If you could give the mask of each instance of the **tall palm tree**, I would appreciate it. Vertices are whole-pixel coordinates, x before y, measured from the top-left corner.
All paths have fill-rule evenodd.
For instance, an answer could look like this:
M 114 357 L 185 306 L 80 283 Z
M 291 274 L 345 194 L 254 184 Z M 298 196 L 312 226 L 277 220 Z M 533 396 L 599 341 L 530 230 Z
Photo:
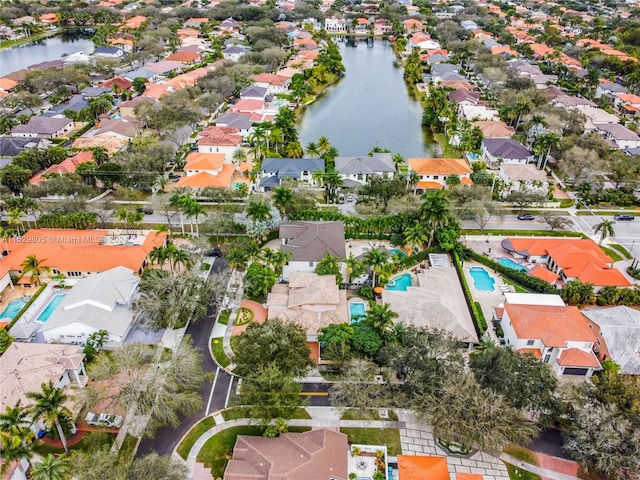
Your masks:
M 314 183 L 318 186 L 322 186 L 324 181 L 324 173 L 321 169 L 316 169 L 312 171 L 311 176 L 312 179 Z
M 293 198 L 293 194 L 292 190 L 286 187 L 278 187 L 273 190 L 273 195 L 272 197 L 275 205 L 280 212 L 283 218 L 286 218 L 287 210 L 288 206 L 292 204 Z
M 205 213 L 204 207 L 197 201 L 189 197 L 185 198 L 184 205 L 184 211 L 187 217 L 190 221 L 191 234 L 193 235 L 193 227 L 194 223 L 193 220 L 195 217 L 196 231 L 196 236 L 199 236 L 199 226 L 198 222 L 199 216 Z
M 350 283 L 354 277 L 358 277 L 366 272 L 366 267 L 364 263 L 353 256 L 353 253 L 350 252 L 349 257 L 345 261 L 346 265 L 347 281 Z
M 429 233 L 422 223 L 416 223 L 410 226 L 403 232 L 405 244 L 410 247 L 414 251 L 419 251 L 424 249 L 425 245 L 427 245 L 430 239 Z
M 247 156 L 245 150 L 242 148 L 238 148 L 232 153 L 232 158 L 236 164 L 238 166 L 247 160 Z
M 169 200 L 169 207 L 179 212 L 180 216 L 181 231 L 183 235 L 185 234 L 184 223 L 184 216 L 183 216 L 185 201 L 185 197 L 191 198 L 187 195 L 183 195 L 178 192 L 174 192 L 171 196 Z
M 31 284 L 40 285 L 40 276 L 43 271 L 49 272 L 51 268 L 42 264 L 46 261 L 46 259 L 38 260 L 35 255 L 28 255 L 22 263 L 21 268 L 23 272 L 23 276 L 28 274 L 30 275 L 29 280 Z
M 344 179 L 335 171 L 328 171 L 324 174 L 323 181 L 324 185 L 328 195 L 330 198 L 334 196 L 338 187 L 342 186 L 344 183 Z
M 539 136 L 537 140 L 538 145 L 542 148 L 542 151 L 537 164 L 538 169 L 543 169 L 546 167 L 548 159 L 551 149 L 557 147 L 560 143 L 561 137 L 557 134 L 549 132 Z
M 49 453 L 41 462 L 34 464 L 31 477 L 32 480 L 66 480 L 71 478 L 71 469 L 67 459 L 59 457 L 55 457 L 53 454 Z
M 19 235 L 20 235 L 24 226 L 22 218 L 25 214 L 18 208 L 14 208 L 8 212 L 9 217 L 8 224 L 15 227 Z
M 169 257 L 169 252 L 167 247 L 159 246 L 154 246 L 149 254 L 149 258 L 151 262 L 157 264 L 161 267 L 165 264 Z
M 261 221 L 265 221 L 269 220 L 272 216 L 270 207 L 262 200 L 258 202 L 250 202 L 247 208 L 246 213 L 252 220 L 257 222 Z
M 32 457 L 34 445 L 33 441 L 34 436 L 29 427 L 31 419 L 26 409 L 17 404 L 13 407 L 7 406 L 4 413 L 0 414 L 0 457 L 5 461 L 0 469 L 0 474 L 4 473 L 14 460 L 25 458 L 29 459 Z
M 318 139 L 317 144 L 317 150 L 320 155 L 328 151 L 331 146 L 329 140 L 326 136 L 322 136 Z
M 367 264 L 372 268 L 372 286 L 376 288 L 376 274 L 386 265 L 388 261 L 387 256 L 383 252 L 378 249 L 372 249 L 366 253 L 364 259 Z
M 365 321 L 375 329 L 376 329 L 383 338 L 388 338 L 389 331 L 392 331 L 393 325 L 393 320 L 398 317 L 397 313 L 391 310 L 388 304 L 383 305 L 377 304 L 372 304 L 371 308 L 366 314 Z
M 406 164 L 405 159 L 401 154 L 397 153 L 398 154 L 393 155 L 392 159 L 397 170 L 399 171 L 400 167 L 405 165 Z
M 313 158 L 317 158 L 320 154 L 317 144 L 313 142 L 309 142 L 309 143 L 306 148 L 306 153 L 309 157 Z
M 176 269 L 178 265 L 180 265 L 187 270 L 191 268 L 192 264 L 191 255 L 185 250 L 183 250 L 178 248 L 170 249 L 170 255 L 169 259 L 172 263 L 173 269 Z
M 428 224 L 430 231 L 429 247 L 434 236 L 436 229 L 446 226 L 449 222 L 450 217 L 449 202 L 445 195 L 445 190 L 439 190 L 434 192 L 429 192 L 423 195 L 423 203 L 421 206 L 420 211 L 422 219 Z
M 605 239 L 605 238 L 610 237 L 615 237 L 615 232 L 614 228 L 615 220 L 609 220 L 603 219 L 602 221 L 594 226 L 594 233 L 600 233 L 601 235 L 599 243 L 601 245 Z
M 285 149 L 285 153 L 288 158 L 301 158 L 304 153 L 303 148 L 298 141 L 294 141 L 287 144 Z
M 230 268 L 236 270 L 243 270 L 247 267 L 249 260 L 249 256 L 247 252 L 243 249 L 238 247 L 234 247 L 229 250 L 226 256 L 226 258 Z
M 43 383 L 41 386 L 41 392 L 27 392 L 26 397 L 34 401 L 34 405 L 30 409 L 33 419 L 37 421 L 42 420 L 45 426 L 49 429 L 56 428 L 59 437 L 66 453 L 69 454 L 69 450 L 63 428 L 62 423 L 68 423 L 71 419 L 71 412 L 64 406 L 67 396 L 61 388 L 54 387 L 53 382 L 50 380 L 48 384 Z

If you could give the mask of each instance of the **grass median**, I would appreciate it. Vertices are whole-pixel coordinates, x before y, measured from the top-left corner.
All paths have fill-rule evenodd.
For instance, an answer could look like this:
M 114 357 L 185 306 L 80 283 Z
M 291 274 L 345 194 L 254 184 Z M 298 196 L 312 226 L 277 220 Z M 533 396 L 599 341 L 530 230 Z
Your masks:
M 224 350 L 223 345 L 223 337 L 216 337 L 211 340 L 211 350 L 216 361 L 222 368 L 226 368 L 232 362 L 227 356 Z

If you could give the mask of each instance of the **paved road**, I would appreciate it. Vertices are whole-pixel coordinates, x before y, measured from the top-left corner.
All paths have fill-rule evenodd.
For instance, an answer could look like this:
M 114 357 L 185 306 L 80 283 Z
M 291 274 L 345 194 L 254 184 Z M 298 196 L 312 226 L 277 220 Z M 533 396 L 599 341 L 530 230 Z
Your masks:
M 188 432 L 193 425 L 203 418 L 207 414 L 223 408 L 228 389 L 232 377 L 223 370 L 219 370 L 215 380 L 215 389 L 212 394 L 212 381 L 205 381 L 200 392 L 203 402 L 203 407 L 193 415 L 183 420 L 177 428 L 166 427 L 158 430 L 153 439 L 143 439 L 136 455 L 141 456 L 154 451 L 162 455 L 167 455 L 171 453 L 184 434 Z M 210 333 L 214 323 L 216 314 L 215 306 L 211 305 L 207 317 L 199 322 L 190 324 L 186 332 L 192 337 L 194 345 L 199 349 L 203 357 L 205 371 L 209 373 L 216 373 L 218 367 L 209 354 L 209 345 Z M 229 268 L 225 258 L 217 258 L 211 272 L 219 272 Z
M 550 227 L 544 222 L 537 218 L 532 221 L 522 221 L 517 219 L 517 215 L 505 215 L 501 218 L 497 217 L 490 220 L 484 228 L 491 230 L 495 229 L 518 230 L 550 230 Z M 471 221 L 461 221 L 462 228 L 467 229 L 479 229 L 478 224 Z
M 312 383 L 302 383 L 302 394 L 309 394 L 304 396 L 309 400 L 309 406 L 330 406 L 328 392 L 331 387 L 331 383 Z
M 618 243 L 626 247 L 636 258 L 640 258 L 640 216 L 632 221 L 615 221 L 614 228 L 615 233 L 614 240 Z M 588 235 L 593 235 L 593 227 L 605 219 L 613 221 L 613 217 L 609 216 L 603 217 L 595 215 L 579 216 L 573 217 L 574 221 L 581 228 L 579 229 Z
M 563 444 L 560 432 L 561 431 L 551 428 L 542 431 L 539 436 L 530 443 L 527 448 L 538 452 L 557 457 L 569 459 L 571 458 L 562 448 L 562 444 Z

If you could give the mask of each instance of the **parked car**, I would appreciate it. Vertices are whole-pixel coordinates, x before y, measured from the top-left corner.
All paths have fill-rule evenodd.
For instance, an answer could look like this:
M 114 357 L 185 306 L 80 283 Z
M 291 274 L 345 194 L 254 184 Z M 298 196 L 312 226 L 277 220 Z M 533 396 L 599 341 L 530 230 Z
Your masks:
M 214 257 L 220 257 L 222 256 L 222 252 L 221 249 L 217 248 L 213 248 L 204 252 L 203 256 Z
M 145 214 L 146 215 L 150 215 L 154 213 L 154 212 L 151 208 L 145 207 L 138 207 L 136 210 Z
M 180 180 L 181 176 L 179 175 L 173 175 L 171 178 L 173 182 L 178 182 Z
M 523 213 L 518 215 L 518 220 L 533 220 L 535 219 L 534 215 L 526 213 Z
M 614 216 L 614 219 L 617 221 L 632 221 L 635 219 L 634 215 L 628 214 L 618 214 Z
M 347 202 L 353 202 L 355 199 L 354 195 L 350 194 L 348 194 L 346 198 Z

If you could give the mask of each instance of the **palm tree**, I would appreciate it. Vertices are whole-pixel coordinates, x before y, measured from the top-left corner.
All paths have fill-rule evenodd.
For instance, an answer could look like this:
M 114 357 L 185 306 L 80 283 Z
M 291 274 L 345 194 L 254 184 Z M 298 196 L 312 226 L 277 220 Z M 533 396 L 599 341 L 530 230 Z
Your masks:
M 404 240 L 406 245 L 410 247 L 412 251 L 420 251 L 424 249 L 425 245 L 427 245 L 430 239 L 429 233 L 422 223 L 416 223 L 408 228 L 404 231 Z
M 311 177 L 313 181 L 316 185 L 321 186 L 323 185 L 324 177 L 324 173 L 321 169 L 316 169 L 312 171 Z
M 169 181 L 168 177 L 163 174 L 158 176 L 156 182 L 160 187 L 160 191 L 163 192 L 165 187 L 169 182 Z
M 28 255 L 22 263 L 21 268 L 23 272 L 22 276 L 29 274 L 30 275 L 29 280 L 31 284 L 40 285 L 40 276 L 43 271 L 50 272 L 50 267 L 42 265 L 47 259 L 38 260 L 35 255 Z
M 429 225 L 430 231 L 429 247 L 434 236 L 436 229 L 446 226 L 449 222 L 450 217 L 449 202 L 445 195 L 445 190 L 439 190 L 434 192 L 429 192 L 423 195 L 423 203 L 421 206 L 420 211 L 422 219 Z
M 33 480 L 68 480 L 71 476 L 70 466 L 66 458 L 56 457 L 50 453 L 40 462 L 35 464 L 33 467 L 31 478 Z
M 230 268 L 234 270 L 243 270 L 247 267 L 249 260 L 249 255 L 244 249 L 236 247 L 232 247 L 229 251 L 226 256 L 226 258 Z
M 285 153 L 288 158 L 301 158 L 304 153 L 303 149 L 301 145 L 298 141 L 294 141 L 287 144 L 286 146 Z
M 14 208 L 8 212 L 9 217 L 8 224 L 15 227 L 19 235 L 21 234 L 21 230 L 24 226 L 22 218 L 25 214 L 18 208 Z
M 188 197 L 188 195 L 183 195 L 178 192 L 174 192 L 171 196 L 169 200 L 169 207 L 177 210 L 180 214 L 180 218 L 181 230 L 183 235 L 185 234 L 183 213 L 184 209 L 185 201 L 185 197 Z
M 247 156 L 245 150 L 242 148 L 238 148 L 232 153 L 232 158 L 237 165 L 239 166 L 239 165 L 247 160 Z
M 392 329 L 394 323 L 393 320 L 398 317 L 397 313 L 391 310 L 388 304 L 382 305 L 374 303 L 366 314 L 365 321 L 375 329 L 376 329 L 383 338 L 388 338 L 389 334 Z
M 183 208 L 185 213 L 187 217 L 190 221 L 191 234 L 193 235 L 193 220 L 195 217 L 196 229 L 196 236 L 199 236 L 199 227 L 198 222 L 199 216 L 205 213 L 204 207 L 197 201 L 187 196 L 185 199 Z
M 528 114 L 531 109 L 531 103 L 529 99 L 523 96 L 518 98 L 514 107 L 516 114 L 516 122 L 515 127 L 516 131 L 518 130 L 522 116 Z
M 252 220 L 257 222 L 261 221 L 265 221 L 270 220 L 272 216 L 270 207 L 262 200 L 258 202 L 250 202 L 247 208 L 246 213 Z
M 388 261 L 387 256 L 383 252 L 378 249 L 372 249 L 366 253 L 364 259 L 367 264 L 372 268 L 372 286 L 376 288 L 376 274 L 386 265 Z
M 601 222 L 594 226 L 594 233 L 600 233 L 601 235 L 599 243 L 601 245 L 606 237 L 615 237 L 615 233 L 614 228 L 615 220 L 609 220 L 603 219 Z
M 366 272 L 366 267 L 364 263 L 353 256 L 353 255 L 350 251 L 349 257 L 345 260 L 346 266 L 347 280 L 350 284 L 353 277 L 358 277 Z
M 173 247 L 175 248 L 170 249 L 170 255 L 169 259 L 172 263 L 173 269 L 176 269 L 179 264 L 183 267 L 188 270 L 192 265 L 191 255 L 185 250 Z
M 537 165 L 538 169 L 542 169 L 546 168 L 547 163 L 549 155 L 551 150 L 559 145 L 561 138 L 558 134 L 553 133 L 549 132 L 539 136 L 537 140 L 539 146 L 543 149 L 542 151 Z
M 149 254 L 149 258 L 151 262 L 157 264 L 158 264 L 161 268 L 168 259 L 169 253 L 167 247 L 158 246 L 154 246 Z
M 405 159 L 400 153 L 393 155 L 392 159 L 397 170 L 401 169 L 400 168 L 400 167 L 405 165 Z
M 320 155 L 321 155 L 327 152 L 331 146 L 330 142 L 326 136 L 322 136 L 318 139 L 317 144 L 317 150 Z
M 54 387 L 51 379 L 48 384 L 43 383 L 41 386 L 41 392 L 27 392 L 26 397 L 34 401 L 34 405 L 30 409 L 32 417 L 35 421 L 42 420 L 45 426 L 49 429 L 56 428 L 60 439 L 66 453 L 69 454 L 69 450 L 63 428 L 62 422 L 68 423 L 71 418 L 71 413 L 64 405 L 68 397 L 61 388 Z
M 24 458 L 31 459 L 34 446 L 33 442 L 34 436 L 29 428 L 30 422 L 29 412 L 18 404 L 13 407 L 6 406 L 5 413 L 0 414 L 0 456 L 4 461 L 0 473 L 3 474 L 13 461 L 19 459 Z
M 331 198 L 335 195 L 337 188 L 344 184 L 344 180 L 337 172 L 333 171 L 327 171 L 324 175 L 323 182 L 329 198 Z
M 96 332 L 94 332 L 88 336 L 87 343 L 91 345 L 98 351 L 101 349 L 104 344 L 105 339 L 108 338 L 109 334 L 106 330 L 101 329 Z
M 317 144 L 313 142 L 309 142 L 309 143 L 306 148 L 306 153 L 309 157 L 313 158 L 317 158 L 320 154 Z
M 291 189 L 284 187 L 278 187 L 273 190 L 273 195 L 272 197 L 275 205 L 280 212 L 283 218 L 286 218 L 287 208 L 293 201 L 293 193 Z

